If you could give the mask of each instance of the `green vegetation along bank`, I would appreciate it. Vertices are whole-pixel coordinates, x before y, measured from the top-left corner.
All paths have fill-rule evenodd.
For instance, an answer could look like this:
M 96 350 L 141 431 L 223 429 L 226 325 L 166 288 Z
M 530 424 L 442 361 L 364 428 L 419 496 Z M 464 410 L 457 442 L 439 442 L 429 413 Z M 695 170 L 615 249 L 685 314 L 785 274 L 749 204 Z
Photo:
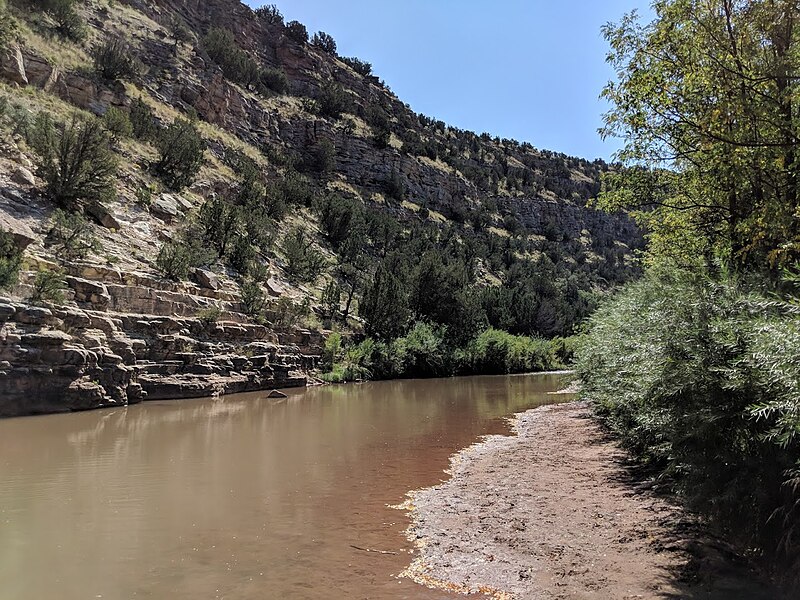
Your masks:
M 791 595 L 800 581 L 800 309 L 797 284 L 800 253 L 800 112 L 796 101 L 800 90 L 800 10 L 796 3 L 662 0 L 654 2 L 655 20 L 645 24 L 633 14 L 605 30 L 611 47 L 610 60 L 619 77 L 604 90 L 613 107 L 606 117 L 605 133 L 623 138 L 622 167 L 606 178 L 600 203 L 609 208 L 629 208 L 648 233 L 645 279 L 628 285 L 588 320 L 588 334 L 576 350 L 584 397 L 594 403 L 596 414 L 652 472 L 775 576 Z

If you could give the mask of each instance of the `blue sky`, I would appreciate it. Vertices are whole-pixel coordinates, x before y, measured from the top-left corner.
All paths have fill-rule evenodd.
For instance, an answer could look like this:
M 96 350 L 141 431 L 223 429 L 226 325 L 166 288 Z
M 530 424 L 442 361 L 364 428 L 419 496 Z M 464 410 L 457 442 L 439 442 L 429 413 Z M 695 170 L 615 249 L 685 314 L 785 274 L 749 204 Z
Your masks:
M 643 15 L 649 15 L 649 0 L 451 0 L 249 0 L 252 6 L 275 2 L 288 21 L 295 19 L 304 23 L 312 33 L 321 29 L 335 37 L 341 56 L 356 56 L 373 64 L 375 74 L 385 80 L 395 93 L 414 110 L 461 128 L 531 142 L 534 146 L 592 159 L 598 157 L 608 159 L 618 146 L 618 141 L 602 141 L 597 133 L 605 107 L 598 97 L 605 83 L 614 75 L 604 60 L 608 50 L 599 28 L 635 8 Z

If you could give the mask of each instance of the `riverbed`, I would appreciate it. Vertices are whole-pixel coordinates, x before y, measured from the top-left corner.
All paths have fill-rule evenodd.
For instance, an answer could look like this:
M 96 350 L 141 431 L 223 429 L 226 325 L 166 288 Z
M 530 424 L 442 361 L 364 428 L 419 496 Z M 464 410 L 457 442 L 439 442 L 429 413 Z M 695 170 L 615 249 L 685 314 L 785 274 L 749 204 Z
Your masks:
M 409 516 L 391 506 L 403 503 L 409 490 L 431 486 L 445 480 L 450 455 L 488 434 L 509 433 L 505 417 L 540 405 L 570 399 L 548 393 L 565 387 L 567 374 L 387 382 L 317 388 L 289 393 L 287 399 L 268 399 L 265 393 L 204 400 L 152 403 L 104 411 L 3 420 L 0 429 L 0 600 L 169 598 L 173 599 L 352 598 L 433 599 L 454 597 L 397 577 L 415 558 L 414 547 L 404 536 Z

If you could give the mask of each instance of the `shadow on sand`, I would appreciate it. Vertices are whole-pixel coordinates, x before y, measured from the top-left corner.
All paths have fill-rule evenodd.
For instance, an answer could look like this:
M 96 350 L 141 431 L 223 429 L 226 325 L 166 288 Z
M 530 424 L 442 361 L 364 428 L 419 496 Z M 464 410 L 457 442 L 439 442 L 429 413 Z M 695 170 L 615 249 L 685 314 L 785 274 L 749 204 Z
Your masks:
M 655 552 L 673 552 L 685 559 L 685 563 L 663 575 L 661 587 L 677 591 L 658 593 L 657 598 L 677 600 L 788 600 L 787 596 L 781 594 L 774 585 L 731 545 L 712 532 L 698 516 L 681 507 L 677 498 L 666 490 L 654 485 L 649 473 L 639 465 L 629 460 L 619 459 L 617 474 L 611 479 L 629 490 L 630 495 L 640 497 L 645 495 L 657 498 L 677 507 L 672 516 L 663 518 L 661 522 L 665 534 L 652 541 Z M 599 445 L 616 444 L 615 439 L 606 432 L 590 443 Z M 580 416 L 592 417 L 588 413 Z

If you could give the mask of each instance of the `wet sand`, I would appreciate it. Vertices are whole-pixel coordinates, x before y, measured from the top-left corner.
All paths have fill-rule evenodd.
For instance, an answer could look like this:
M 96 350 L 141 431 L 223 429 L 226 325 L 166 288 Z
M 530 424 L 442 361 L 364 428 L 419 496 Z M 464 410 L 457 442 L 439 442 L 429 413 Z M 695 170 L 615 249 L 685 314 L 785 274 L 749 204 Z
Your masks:
M 674 598 L 767 600 L 777 598 L 726 545 L 705 532 L 697 520 L 638 480 L 625 465 L 626 456 L 589 417 L 586 403 L 571 403 L 530 410 L 515 418 L 516 436 L 491 436 L 452 457 L 450 481 L 411 494 L 412 525 L 407 533 L 419 548 L 418 557 L 404 574 L 421 584 L 462 593 L 486 594 L 497 598 L 544 599 L 595 599 Z

